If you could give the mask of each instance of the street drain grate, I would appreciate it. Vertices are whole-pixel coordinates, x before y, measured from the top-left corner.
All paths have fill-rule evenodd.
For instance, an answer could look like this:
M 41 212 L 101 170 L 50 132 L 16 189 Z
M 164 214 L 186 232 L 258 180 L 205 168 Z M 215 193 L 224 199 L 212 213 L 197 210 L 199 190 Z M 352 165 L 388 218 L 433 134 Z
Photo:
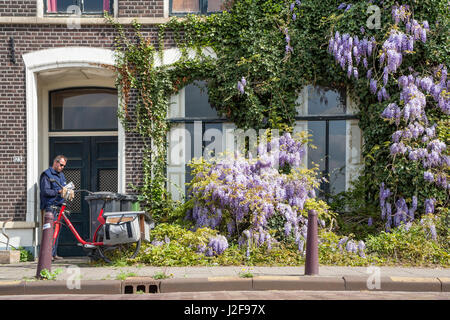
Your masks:
M 125 294 L 150 293 L 158 293 L 160 292 L 159 288 L 160 282 L 154 281 L 152 278 L 148 279 L 143 278 L 140 278 L 136 279 L 130 279 L 124 280 L 123 284 L 122 285 L 122 293 Z

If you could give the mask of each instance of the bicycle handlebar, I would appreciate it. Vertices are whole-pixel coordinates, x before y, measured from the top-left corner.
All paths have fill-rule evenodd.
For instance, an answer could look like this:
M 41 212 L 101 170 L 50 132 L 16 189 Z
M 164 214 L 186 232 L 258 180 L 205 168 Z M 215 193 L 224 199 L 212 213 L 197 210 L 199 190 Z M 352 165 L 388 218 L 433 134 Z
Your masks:
M 80 189 L 78 190 L 72 190 L 75 192 L 83 192 L 83 191 L 88 193 L 90 194 L 94 193 L 90 191 L 85 189 Z M 64 186 L 62 186 L 59 182 L 54 179 L 49 178 L 51 179 L 49 179 L 50 182 L 54 182 L 60 186 L 62 188 L 64 188 Z

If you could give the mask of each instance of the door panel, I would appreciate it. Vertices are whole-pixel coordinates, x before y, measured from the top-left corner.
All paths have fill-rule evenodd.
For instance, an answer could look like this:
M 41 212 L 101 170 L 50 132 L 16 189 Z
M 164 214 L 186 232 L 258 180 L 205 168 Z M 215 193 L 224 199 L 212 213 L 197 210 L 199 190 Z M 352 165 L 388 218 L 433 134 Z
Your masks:
M 66 177 L 67 182 L 73 181 L 76 189 L 88 189 L 89 185 L 88 177 L 89 167 L 89 137 L 52 137 L 50 140 L 50 167 L 55 156 L 62 154 L 68 158 L 67 165 L 63 172 Z M 83 199 L 84 197 L 78 193 L 74 202 L 68 202 L 68 210 L 72 213 L 69 218 L 81 237 L 86 240 L 89 236 L 89 223 L 88 225 L 89 214 L 87 204 Z M 59 239 L 57 255 L 62 256 L 77 256 L 84 255 L 81 247 L 76 246 L 76 238 L 65 225 L 63 225 Z
M 56 155 L 63 154 L 68 158 L 67 165 L 63 172 L 68 182 L 72 181 L 75 185 L 75 189 L 86 189 L 94 192 L 99 191 L 108 191 L 117 192 L 118 184 L 117 157 L 118 152 L 117 145 L 117 137 L 50 137 L 50 161 L 51 163 Z M 68 209 L 71 213 L 69 218 L 81 237 L 86 240 L 90 240 L 92 236 L 90 229 L 90 222 L 89 203 L 83 199 L 88 194 L 84 193 L 76 193 L 74 200 L 68 203 Z M 65 225 L 61 230 L 58 247 L 58 256 L 81 256 L 85 254 L 81 247 L 77 246 L 77 242 L 75 237 Z

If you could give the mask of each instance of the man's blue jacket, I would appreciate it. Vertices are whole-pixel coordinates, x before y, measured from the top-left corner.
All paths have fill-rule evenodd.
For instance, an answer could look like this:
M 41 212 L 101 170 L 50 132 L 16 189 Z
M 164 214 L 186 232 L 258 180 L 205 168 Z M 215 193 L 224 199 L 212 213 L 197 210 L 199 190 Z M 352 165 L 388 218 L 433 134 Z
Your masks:
M 50 211 L 50 207 L 54 205 L 61 205 L 64 201 L 59 192 L 61 188 L 58 184 L 54 182 L 50 182 L 49 178 L 50 179 L 54 179 L 59 182 L 62 186 L 66 186 L 66 181 L 65 177 L 63 173 L 59 173 L 51 167 L 50 167 L 42 173 L 40 177 L 40 210 L 45 209 Z

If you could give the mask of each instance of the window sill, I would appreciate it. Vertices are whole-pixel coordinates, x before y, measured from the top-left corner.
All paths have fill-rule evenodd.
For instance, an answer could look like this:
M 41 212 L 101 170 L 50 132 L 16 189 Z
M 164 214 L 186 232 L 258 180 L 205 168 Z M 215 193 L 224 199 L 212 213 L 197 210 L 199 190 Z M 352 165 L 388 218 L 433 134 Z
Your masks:
M 67 24 L 69 19 L 73 22 L 74 17 L 70 16 L 58 16 L 56 17 L 13 17 L 0 17 L 0 24 L 29 24 L 46 25 L 50 24 L 55 25 Z M 136 21 L 141 24 L 160 24 L 167 23 L 171 18 L 152 18 L 140 17 L 136 18 L 128 17 L 124 17 L 122 18 L 115 18 L 114 20 L 120 24 L 125 25 L 129 25 Z M 97 17 L 90 17 L 82 16 L 79 21 L 81 25 L 109 25 L 105 18 L 99 16 Z

